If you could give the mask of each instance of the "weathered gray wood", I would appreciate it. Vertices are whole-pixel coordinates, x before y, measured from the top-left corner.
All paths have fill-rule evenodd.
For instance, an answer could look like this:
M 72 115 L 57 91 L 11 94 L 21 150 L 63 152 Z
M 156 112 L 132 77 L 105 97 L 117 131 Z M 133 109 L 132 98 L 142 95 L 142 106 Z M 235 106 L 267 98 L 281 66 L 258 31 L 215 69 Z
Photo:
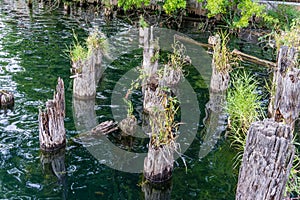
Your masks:
M 139 29 L 140 33 L 140 41 L 142 41 L 143 47 L 143 69 L 145 74 L 149 77 L 156 73 L 156 72 L 158 68 L 158 59 L 154 59 L 155 55 L 155 54 L 159 52 L 159 48 L 158 41 L 154 38 L 153 27 L 152 25 L 150 28 L 141 28 Z
M 11 92 L 4 90 L 0 90 L 0 108 L 2 108 L 9 107 L 14 105 L 14 94 Z
M 142 186 L 142 190 L 144 193 L 145 200 L 167 200 L 171 199 L 172 187 L 172 181 L 170 181 L 160 184 L 155 184 L 148 182 L 144 183 Z
M 73 96 L 72 106 L 73 112 L 74 123 L 77 130 L 80 131 L 88 131 L 95 127 L 98 124 L 97 117 L 95 109 L 95 98 L 85 99 L 80 99 Z
M 272 118 L 279 122 L 282 121 L 294 127 L 294 121 L 298 118 L 300 110 L 300 70 L 295 66 L 297 58 L 297 51 L 295 48 L 291 48 L 286 46 L 282 46 L 279 51 L 277 58 L 277 64 L 278 66 L 274 74 L 273 81 L 273 85 L 276 86 L 275 95 L 271 99 L 269 107 L 269 112 Z
M 53 100 L 48 100 L 46 103 L 46 108 L 44 112 L 40 109 L 39 112 L 39 132 L 40 148 L 45 151 L 53 151 L 65 146 L 66 141 L 66 137 L 64 124 L 65 110 L 65 104 L 64 83 L 61 78 L 58 78 L 58 83 L 56 88 L 56 92 L 54 94 Z
M 103 54 L 101 49 L 93 49 L 92 52 L 89 57 L 85 60 L 81 60 L 72 64 L 72 71 L 75 75 L 71 76 L 71 78 L 74 78 L 73 89 L 73 94 L 76 98 L 80 98 L 83 99 L 88 98 L 95 97 L 96 93 L 96 86 L 99 80 L 99 72 L 98 72 L 101 65 L 102 59 Z
M 156 149 L 152 147 L 151 140 L 150 142 L 147 156 L 144 161 L 144 175 L 146 179 L 153 183 L 159 182 L 163 182 L 168 180 L 171 178 L 173 169 L 174 158 L 173 153 L 174 155 L 174 147 L 171 145 L 163 145 L 159 147 Z
M 91 134 L 97 134 L 106 135 L 114 131 L 118 130 L 117 123 L 112 121 L 106 121 L 104 122 L 103 122 L 99 124 L 91 130 Z
M 295 149 L 291 142 L 292 136 L 292 130 L 291 126 L 276 122 L 270 119 L 265 119 L 267 120 L 252 123 L 247 135 L 247 140 L 243 156 L 242 165 L 240 170 L 237 190 L 236 195 L 236 200 L 265 199 L 282 200 L 283 198 L 286 183 L 288 179 L 290 170 L 292 166 Z
M 218 93 L 219 92 L 223 92 L 227 90 L 230 78 L 229 71 L 230 70 L 218 70 L 218 63 L 220 63 L 220 60 L 217 60 L 220 58 L 221 50 L 221 40 L 220 36 L 216 35 L 217 36 L 210 37 L 208 42 L 213 45 L 214 53 L 213 52 L 212 67 L 212 74 L 210 84 L 210 91 Z
M 127 116 L 127 118 L 123 119 L 119 124 L 120 129 L 121 129 L 123 134 L 128 135 L 134 135 L 135 131 L 136 132 L 138 124 L 137 125 L 137 120 L 135 116 L 131 115 L 133 116 Z

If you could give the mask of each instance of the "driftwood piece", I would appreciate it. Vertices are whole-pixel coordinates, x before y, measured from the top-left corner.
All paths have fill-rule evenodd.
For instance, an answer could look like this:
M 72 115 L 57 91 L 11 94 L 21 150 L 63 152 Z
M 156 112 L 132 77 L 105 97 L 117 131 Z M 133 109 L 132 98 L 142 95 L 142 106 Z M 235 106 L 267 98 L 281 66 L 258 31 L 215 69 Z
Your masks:
M 295 149 L 294 145 L 291 144 L 292 134 L 292 130 L 291 126 L 276 122 L 270 119 L 265 119 L 267 120 L 252 123 L 247 135 L 247 140 L 243 156 L 242 165 L 240 170 L 236 196 L 236 200 L 265 199 L 282 200 L 284 193 L 286 183 L 288 179 L 290 170 L 292 166 Z
M 168 180 L 171 178 L 173 169 L 174 157 L 174 147 L 171 145 L 162 145 L 162 146 L 157 148 L 157 149 L 153 148 L 150 141 L 148 152 L 147 156 L 144 161 L 144 175 L 146 179 L 153 183 L 163 182 Z
M 39 132 L 40 148 L 45 151 L 54 151 L 60 148 L 65 146 L 66 141 L 66 137 L 64 124 L 65 110 L 65 104 L 64 83 L 61 78 L 58 78 L 58 83 L 56 87 L 56 91 L 54 94 L 53 100 L 48 100 L 46 103 L 46 108 L 44 112 L 40 109 L 39 112 Z
M 118 130 L 118 127 L 116 122 L 110 121 L 107 121 L 103 122 L 99 124 L 91 130 L 91 134 L 97 134 L 106 135 L 114 131 Z
M 76 62 L 73 63 L 71 71 L 74 75 L 70 78 L 74 78 L 73 89 L 73 94 L 76 98 L 80 98 L 83 99 L 88 98 L 95 97 L 96 93 L 96 86 L 99 80 L 99 76 L 101 76 L 101 73 L 98 73 L 99 69 L 101 71 L 101 67 L 102 57 L 103 55 L 101 50 L 99 49 L 93 49 L 91 55 L 85 60 L 80 60 Z
M 297 58 L 297 52 L 295 48 L 291 48 L 284 46 L 279 49 L 277 62 L 278 66 L 274 74 L 273 81 L 273 85 L 276 86 L 275 94 L 271 99 L 269 107 L 269 112 L 272 118 L 279 122 L 282 121 L 294 127 L 295 120 L 299 117 L 300 106 L 299 101 L 300 103 L 300 71 L 295 65 Z
M 0 90 L 0 108 L 11 107 L 14 105 L 14 94 L 11 92 L 4 90 Z
M 234 49 L 231 53 L 236 56 L 240 57 L 243 61 L 244 60 L 260 65 L 273 68 L 276 67 L 276 63 L 269 61 L 257 58 L 257 57 L 246 54 L 236 49 Z
M 236 56 L 238 56 L 243 60 L 244 60 L 257 64 L 268 67 L 276 67 L 276 63 L 269 61 L 258 58 L 254 56 L 249 55 L 240 51 L 236 49 L 234 49 L 231 53 Z M 202 43 L 189 38 L 184 37 L 179 35 L 175 35 L 175 38 L 178 40 L 191 43 L 202 47 L 209 48 L 213 48 L 213 45 L 209 44 Z

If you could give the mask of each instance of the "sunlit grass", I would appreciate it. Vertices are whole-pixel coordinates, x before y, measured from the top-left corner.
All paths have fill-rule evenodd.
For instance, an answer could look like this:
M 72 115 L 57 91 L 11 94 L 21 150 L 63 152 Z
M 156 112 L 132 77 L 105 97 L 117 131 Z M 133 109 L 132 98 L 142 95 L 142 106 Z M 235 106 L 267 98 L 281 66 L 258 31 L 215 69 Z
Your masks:
M 232 148 L 233 147 L 239 151 L 239 153 L 237 156 L 237 160 L 240 160 L 241 154 L 243 153 L 246 142 L 246 138 L 247 132 L 250 127 L 251 123 L 256 121 L 263 117 L 263 114 L 260 103 L 261 98 L 256 91 L 257 87 L 257 82 L 254 77 L 250 75 L 245 72 L 240 72 L 234 75 L 233 75 L 231 83 L 233 87 L 229 89 L 227 97 L 227 111 L 229 115 L 229 126 L 228 137 L 230 140 Z

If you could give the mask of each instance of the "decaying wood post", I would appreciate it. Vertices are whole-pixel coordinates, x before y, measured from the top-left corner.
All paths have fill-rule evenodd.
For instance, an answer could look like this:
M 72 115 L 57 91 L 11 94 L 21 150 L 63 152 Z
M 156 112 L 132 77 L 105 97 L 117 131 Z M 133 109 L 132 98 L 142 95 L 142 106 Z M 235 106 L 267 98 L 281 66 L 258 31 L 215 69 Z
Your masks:
M 221 39 L 219 35 L 217 35 L 209 38 L 208 43 L 212 45 L 213 45 L 213 49 L 212 70 L 212 74 L 210 84 L 210 91 L 215 92 L 223 92 L 227 90 L 229 81 L 230 80 L 229 71 L 229 63 L 225 61 L 227 60 L 222 60 L 222 56 L 226 59 L 230 59 L 225 56 L 223 56 L 222 53 L 226 53 L 221 49 L 224 48 L 221 43 Z
M 14 97 L 13 93 L 10 92 L 5 90 L 0 90 L 0 108 L 12 107 L 14 104 Z
M 95 127 L 98 124 L 97 117 L 95 109 L 95 98 L 87 99 L 80 99 L 73 96 L 72 104 L 73 112 L 73 116 L 76 129 L 80 131 L 88 131 Z
M 252 123 L 247 135 L 247 138 L 241 168 L 239 173 L 239 177 L 236 195 L 236 200 L 265 199 L 282 200 L 283 198 L 286 183 L 288 179 L 290 170 L 292 166 L 295 148 L 291 143 L 292 137 L 292 126 L 276 122 L 271 119 L 265 119 L 267 120 Z
M 142 187 L 142 190 L 144 193 L 145 200 L 167 200 L 171 199 L 172 187 L 172 181 L 168 181 L 162 184 L 153 184 L 149 182 L 144 183 Z
M 46 103 L 46 107 L 45 111 L 39 110 L 39 132 L 40 148 L 45 151 L 54 151 L 60 148 L 65 146 L 66 142 L 66 137 L 64 124 L 65 110 L 65 104 L 64 83 L 61 78 L 58 78 L 58 83 L 56 87 L 56 91 L 54 94 L 53 100 L 48 100 Z
M 174 147 L 171 145 L 163 145 L 162 147 L 154 148 L 150 145 L 149 144 L 148 152 L 147 156 L 144 161 L 144 175 L 146 179 L 153 183 L 157 183 L 162 182 L 169 180 L 172 176 L 173 167 L 174 159 Z
M 101 45 L 97 46 L 99 47 L 89 47 L 91 52 L 89 56 L 84 60 L 78 60 L 77 62 L 73 62 L 72 64 L 72 68 L 71 70 L 74 75 L 70 78 L 74 78 L 73 87 L 73 94 L 76 98 L 85 99 L 94 98 L 96 94 L 96 87 L 100 78 L 102 73 L 101 64 L 103 55 L 102 50 L 103 52 Z M 98 37 L 102 37 L 99 35 L 95 36 Z
M 296 65 L 297 57 L 297 52 L 296 48 L 291 48 L 286 46 L 282 46 L 279 51 L 277 58 L 277 63 L 278 67 L 275 71 L 273 79 L 273 84 L 276 88 L 275 93 L 271 98 L 269 106 L 269 113 L 272 118 L 279 122 L 282 121 L 294 127 L 295 120 L 299 117 L 300 105 L 300 69 L 298 69 Z

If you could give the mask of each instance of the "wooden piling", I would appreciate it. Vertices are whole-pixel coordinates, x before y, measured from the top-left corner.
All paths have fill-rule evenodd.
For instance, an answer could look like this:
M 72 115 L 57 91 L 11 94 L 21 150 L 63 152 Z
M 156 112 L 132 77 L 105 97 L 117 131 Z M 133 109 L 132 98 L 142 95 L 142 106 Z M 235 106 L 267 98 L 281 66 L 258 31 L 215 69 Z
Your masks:
M 225 61 L 223 60 L 224 56 L 222 53 L 227 53 L 221 49 L 226 47 L 222 47 L 221 43 L 221 39 L 219 35 L 217 35 L 209 38 L 209 44 L 213 45 L 214 54 L 213 52 L 212 67 L 212 74 L 210 84 L 210 91 L 218 93 L 219 92 L 223 92 L 227 90 L 230 78 L 229 71 L 229 66 L 221 66 L 222 64 L 226 62 L 226 65 L 229 65 L 229 63 Z M 226 54 L 224 59 L 229 59 Z
M 284 195 L 285 187 L 292 166 L 295 149 L 294 145 L 291 144 L 292 136 L 292 126 L 276 122 L 271 119 L 267 119 L 262 122 L 254 122 L 251 126 L 248 132 L 242 163 L 240 171 L 236 195 L 236 200 L 268 199 L 278 200 L 282 200 Z
M 172 176 L 174 158 L 173 153 L 174 155 L 174 147 L 171 145 L 162 145 L 161 147 L 155 148 L 151 145 L 151 140 L 150 142 L 147 156 L 144 161 L 144 175 L 146 179 L 153 183 L 165 182 L 165 181 L 169 180 Z
M 72 71 L 74 75 L 70 78 L 74 78 L 73 87 L 73 96 L 80 99 L 85 99 L 94 98 L 96 94 L 96 86 L 98 82 L 99 79 L 97 71 L 102 70 L 98 68 L 100 68 L 102 60 L 102 51 L 99 49 L 93 49 L 91 55 L 85 60 L 80 60 L 72 64 Z
M 0 90 L 0 108 L 4 108 L 11 107 L 14 105 L 14 94 L 11 92 L 4 90 Z
M 285 46 L 284 46 L 279 49 L 277 60 L 277 68 L 274 73 L 273 82 L 273 86 L 276 87 L 275 92 L 271 98 L 269 106 L 269 114 L 271 118 L 278 122 L 284 122 L 294 127 L 295 120 L 299 117 L 300 107 L 300 69 L 296 66 L 297 56 L 297 49 Z
M 54 94 L 53 100 L 48 100 L 46 103 L 46 107 L 45 111 L 39 110 L 39 132 L 40 148 L 45 151 L 54 151 L 61 148 L 65 146 L 66 142 L 66 137 L 64 124 L 65 110 L 65 104 L 64 83 L 61 78 L 58 78 L 58 83 L 56 87 L 56 91 Z

